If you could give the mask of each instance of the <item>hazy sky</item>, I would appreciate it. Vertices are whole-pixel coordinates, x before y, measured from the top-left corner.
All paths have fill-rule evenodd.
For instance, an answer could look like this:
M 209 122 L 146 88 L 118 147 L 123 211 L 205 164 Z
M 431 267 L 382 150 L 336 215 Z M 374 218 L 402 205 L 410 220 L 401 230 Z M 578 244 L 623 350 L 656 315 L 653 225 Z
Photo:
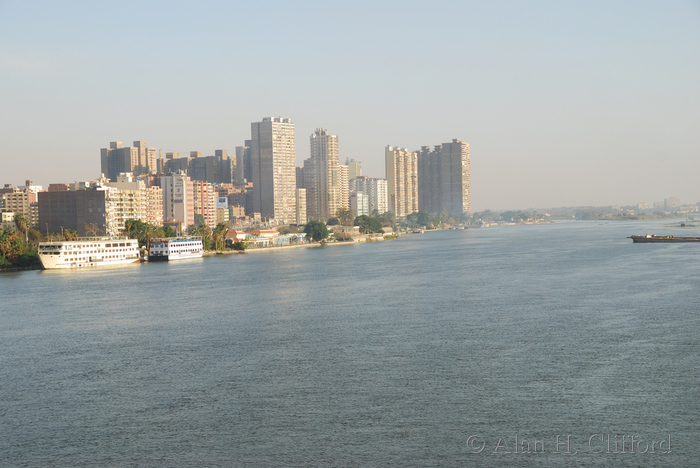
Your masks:
M 417 149 L 458 138 L 471 144 L 473 206 L 474 210 L 650 202 L 673 196 L 692 203 L 700 201 L 700 1 L 354 1 L 210 1 L 186 2 L 0 1 L 0 183 L 23 184 L 26 178 L 40 184 L 95 179 L 100 173 L 99 149 L 114 141 L 144 140 L 151 147 L 186 153 L 194 149 L 211 156 L 215 149 L 228 149 L 230 154 L 250 136 L 250 123 L 266 116 L 288 117 L 296 124 L 297 164 L 309 156 L 309 135 L 320 126 L 339 136 L 341 163 L 348 157 L 362 161 L 365 175 L 384 178 L 384 146 L 390 145 Z

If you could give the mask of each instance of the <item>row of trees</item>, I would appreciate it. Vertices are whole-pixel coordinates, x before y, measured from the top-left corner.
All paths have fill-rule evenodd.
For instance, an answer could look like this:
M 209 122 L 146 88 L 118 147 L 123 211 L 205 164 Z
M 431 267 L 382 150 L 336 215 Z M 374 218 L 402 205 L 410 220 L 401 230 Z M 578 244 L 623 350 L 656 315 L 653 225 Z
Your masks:
M 343 225 L 348 225 L 352 222 L 354 226 L 359 226 L 360 232 L 364 234 L 373 233 L 384 233 L 382 221 L 379 218 L 366 215 L 362 215 L 348 221 L 345 219 Z M 326 224 L 319 221 L 310 221 L 304 226 L 304 231 L 310 239 L 316 242 L 319 242 L 326 239 L 330 233 L 327 226 L 334 226 L 339 224 L 337 223 L 332 223 L 330 221 Z
M 134 219 L 125 220 L 124 227 L 124 234 L 131 239 L 138 239 L 140 246 L 148 246 L 151 239 L 169 237 L 176 237 L 177 233 L 169 226 L 159 226 L 147 223 Z M 219 223 L 213 230 L 202 222 L 198 224 L 190 225 L 187 230 L 188 235 L 202 238 L 205 250 L 211 250 L 212 246 L 215 250 L 220 250 L 224 249 L 225 243 L 225 237 L 229 229 L 227 223 Z
M 355 217 L 350 209 L 341 208 L 336 211 L 336 216 L 329 219 L 326 224 L 328 226 L 342 225 L 347 226 L 354 222 L 354 225 L 358 225 L 356 220 L 360 217 Z M 370 218 L 374 218 L 380 223 L 382 227 L 390 227 L 394 228 L 396 225 L 396 218 L 395 214 L 391 212 L 379 213 L 378 210 L 374 210 L 371 216 L 361 215 Z M 379 231 L 371 231 L 375 233 Z
M 167 237 L 176 237 L 176 232 L 169 226 L 159 226 L 141 221 L 136 219 L 129 219 L 124 222 L 124 228 L 123 233 L 129 238 L 138 240 L 141 247 L 148 247 L 151 239 Z
M 467 216 L 465 215 L 460 216 L 448 213 L 445 209 L 441 213 L 433 214 L 421 211 L 409 214 L 403 219 L 399 223 L 400 226 L 412 229 L 425 227 L 429 229 L 439 229 L 467 222 Z
M 205 250 L 211 250 L 212 244 L 215 250 L 223 250 L 225 245 L 225 238 L 229 229 L 227 223 L 218 223 L 214 229 L 209 228 L 209 226 L 203 223 L 188 226 L 188 235 L 197 236 L 202 238 Z

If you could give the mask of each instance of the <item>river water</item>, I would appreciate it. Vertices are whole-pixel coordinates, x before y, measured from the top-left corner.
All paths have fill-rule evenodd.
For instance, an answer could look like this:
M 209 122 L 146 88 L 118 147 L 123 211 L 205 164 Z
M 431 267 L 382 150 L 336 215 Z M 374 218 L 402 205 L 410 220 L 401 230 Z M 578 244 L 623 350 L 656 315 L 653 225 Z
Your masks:
M 634 244 L 625 236 L 644 233 L 698 235 L 698 229 L 667 228 L 662 221 L 645 222 L 579 222 L 435 232 L 385 242 L 210 257 L 186 261 L 70 271 L 31 271 L 0 274 L 0 466 L 288 467 L 571 466 L 698 466 L 700 423 L 699 362 L 700 244 Z

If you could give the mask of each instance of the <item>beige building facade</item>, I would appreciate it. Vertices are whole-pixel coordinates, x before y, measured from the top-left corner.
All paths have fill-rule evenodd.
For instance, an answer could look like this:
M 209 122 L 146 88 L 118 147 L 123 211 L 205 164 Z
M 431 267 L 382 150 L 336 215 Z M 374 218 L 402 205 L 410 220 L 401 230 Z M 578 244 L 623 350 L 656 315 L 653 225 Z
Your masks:
M 304 175 L 304 184 L 307 196 L 307 214 L 309 219 L 320 220 L 324 221 L 336 215 L 338 210 L 349 208 L 348 174 L 348 166 L 339 164 L 338 137 L 329 133 L 326 129 L 318 128 L 310 138 L 310 158 L 306 160 L 302 171 Z
M 385 162 L 387 186 L 387 192 L 388 210 L 394 213 L 398 217 L 403 217 L 414 212 L 419 211 L 417 173 L 417 153 L 409 151 L 404 148 L 398 148 L 387 146 L 385 150 Z
M 4 200 L 4 206 L 3 211 L 18 214 L 24 217 L 30 227 L 37 228 L 39 221 L 39 213 L 37 199 L 37 193 L 29 190 L 18 190 L 11 192 L 2 194 L 1 196 Z
M 215 228 L 217 224 L 217 207 L 216 207 L 218 195 L 212 184 L 202 181 L 193 181 L 193 189 L 194 193 L 193 197 L 194 205 L 194 214 L 202 216 L 206 225 L 211 229 Z
M 264 218 L 274 218 L 278 224 L 296 224 L 296 178 L 295 155 L 295 129 L 291 119 L 266 117 L 260 122 L 251 123 L 251 158 L 253 190 L 253 212 L 260 212 Z
M 296 188 L 296 212 L 297 224 L 302 225 L 307 223 L 307 208 L 306 189 L 302 188 Z
M 124 221 L 128 219 L 136 219 L 140 221 L 158 226 L 162 226 L 163 222 L 163 211 L 164 209 L 162 191 L 161 187 L 155 186 L 148 186 L 144 180 L 134 178 L 133 174 L 129 173 L 122 173 L 117 176 L 116 182 L 105 182 L 106 186 L 116 189 L 110 192 L 110 197 L 115 205 L 116 221 L 119 226 L 119 229 L 123 229 Z
M 162 189 L 164 210 L 164 223 L 176 224 L 180 232 L 184 233 L 187 227 L 194 224 L 194 194 L 193 183 L 189 177 L 184 173 L 181 172 L 167 176 L 160 177 L 160 185 Z

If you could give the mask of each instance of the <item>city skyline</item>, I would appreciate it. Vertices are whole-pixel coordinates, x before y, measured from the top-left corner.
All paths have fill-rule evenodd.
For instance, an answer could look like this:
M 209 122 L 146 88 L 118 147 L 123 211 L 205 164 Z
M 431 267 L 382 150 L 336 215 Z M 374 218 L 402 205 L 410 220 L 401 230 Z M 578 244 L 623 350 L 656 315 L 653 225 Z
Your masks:
M 158 150 L 187 154 L 194 150 L 213 156 L 215 148 L 233 152 L 249 138 L 250 123 L 268 115 L 292 119 L 300 136 L 310 135 L 315 128 L 327 128 L 342 141 L 339 157 L 362 161 L 365 176 L 384 177 L 384 149 L 387 145 L 417 151 L 423 146 L 457 138 L 471 144 L 472 210 L 649 203 L 675 196 L 686 202 L 700 202 L 700 186 L 693 175 L 700 170 L 700 138 L 694 128 L 700 101 L 700 5 L 691 1 L 666 4 L 651 2 L 589 2 L 575 6 L 556 2 L 479 4 L 470 2 L 386 2 L 345 5 L 289 4 L 262 5 L 209 2 L 194 6 L 153 3 L 85 6 L 77 3 L 0 3 L 0 68 L 5 113 L 1 113 L 0 182 L 18 185 L 28 178 L 41 185 L 95 179 L 100 171 L 94 155 L 110 141 L 144 141 Z M 307 139 L 296 138 L 296 167 L 310 154 Z M 394 28 L 420 25 L 421 35 L 395 35 Z M 174 26 L 185 27 L 194 34 L 171 32 Z

